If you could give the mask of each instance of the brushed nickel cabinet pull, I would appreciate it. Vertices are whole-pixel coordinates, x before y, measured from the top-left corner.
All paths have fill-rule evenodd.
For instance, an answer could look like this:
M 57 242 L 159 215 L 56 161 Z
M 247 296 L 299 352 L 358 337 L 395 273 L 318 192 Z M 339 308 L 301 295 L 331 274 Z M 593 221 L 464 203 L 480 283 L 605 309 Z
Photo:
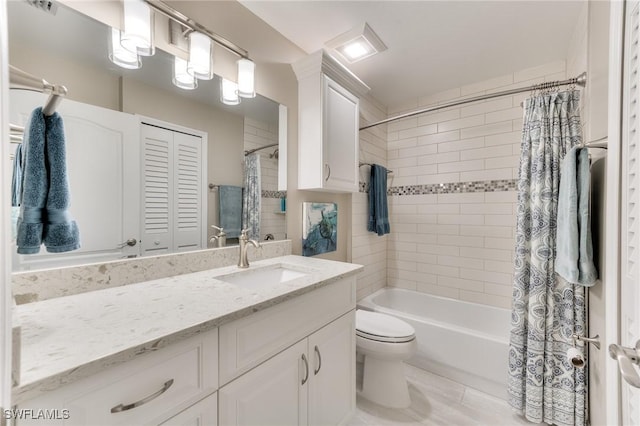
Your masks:
M 308 381 L 309 375 L 309 365 L 306 357 L 305 354 L 302 354 L 302 359 L 305 365 L 305 376 L 302 380 L 301 385 L 303 385 Z
M 166 381 L 161 389 L 154 393 L 138 401 L 134 402 L 130 404 L 120 404 L 110 409 L 111 413 L 117 413 L 133 409 L 145 404 L 149 402 L 158 397 L 164 393 L 171 387 L 174 382 L 174 379 L 169 379 L 171 380 Z
M 314 348 L 315 353 L 316 353 L 318 360 L 318 368 L 314 370 L 314 375 L 317 375 L 319 372 L 321 368 L 322 364 L 322 360 L 320 352 L 318 347 L 317 344 Z

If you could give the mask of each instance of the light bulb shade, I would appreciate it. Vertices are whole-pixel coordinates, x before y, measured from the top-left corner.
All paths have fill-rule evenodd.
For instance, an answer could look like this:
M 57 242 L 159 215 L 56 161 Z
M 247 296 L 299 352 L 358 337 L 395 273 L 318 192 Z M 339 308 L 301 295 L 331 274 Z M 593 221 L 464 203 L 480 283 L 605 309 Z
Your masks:
M 187 70 L 193 76 L 199 79 L 208 80 L 213 79 L 213 47 L 212 40 L 207 36 L 198 32 L 191 32 L 189 35 L 189 58 Z
M 153 23 L 154 22 L 152 10 L 143 0 L 124 0 L 124 30 L 121 39 L 121 43 L 123 47 L 133 53 L 143 56 L 151 56 L 155 53 Z
M 248 59 L 243 58 L 237 61 L 238 69 L 238 93 L 239 97 L 252 98 L 256 96 L 255 89 L 255 63 Z
M 238 95 L 238 85 L 231 81 L 223 78 L 221 79 L 220 98 L 221 102 L 226 105 L 237 105 L 240 103 L 240 99 Z
M 197 80 L 194 76 L 190 75 L 187 71 L 187 61 L 179 57 L 175 57 L 174 62 L 172 80 L 173 84 L 181 89 L 190 90 L 197 88 Z
M 121 38 L 121 32 L 115 28 L 111 28 L 108 39 L 109 59 L 110 61 L 119 66 L 126 69 L 137 69 L 141 68 L 141 62 L 139 56 L 135 53 L 133 53 L 123 48 L 120 42 Z

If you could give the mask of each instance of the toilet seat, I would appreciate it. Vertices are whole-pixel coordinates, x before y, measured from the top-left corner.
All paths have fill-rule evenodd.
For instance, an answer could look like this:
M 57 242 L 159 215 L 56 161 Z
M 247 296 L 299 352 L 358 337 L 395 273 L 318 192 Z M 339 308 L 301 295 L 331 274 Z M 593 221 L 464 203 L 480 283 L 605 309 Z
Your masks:
M 388 343 L 404 343 L 409 342 L 415 339 L 415 331 L 413 327 L 405 322 L 393 316 L 370 311 L 356 310 L 356 336 L 370 340 Z

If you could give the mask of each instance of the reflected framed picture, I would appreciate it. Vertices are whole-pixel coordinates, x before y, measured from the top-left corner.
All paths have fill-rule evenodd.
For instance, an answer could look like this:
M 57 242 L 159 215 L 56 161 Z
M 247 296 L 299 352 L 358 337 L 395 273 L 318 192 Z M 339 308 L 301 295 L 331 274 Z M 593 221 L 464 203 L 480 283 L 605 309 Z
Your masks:
M 337 250 L 337 203 L 326 203 L 304 202 L 303 209 L 302 256 L 312 256 Z

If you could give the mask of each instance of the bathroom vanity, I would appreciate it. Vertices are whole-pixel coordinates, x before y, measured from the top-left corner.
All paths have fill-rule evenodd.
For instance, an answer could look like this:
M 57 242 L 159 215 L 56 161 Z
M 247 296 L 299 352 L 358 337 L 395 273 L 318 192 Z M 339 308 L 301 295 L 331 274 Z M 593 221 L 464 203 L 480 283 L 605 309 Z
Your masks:
M 19 409 L 27 409 L 34 419 L 17 420 L 16 425 L 46 423 L 65 425 L 142 425 L 339 424 L 347 420 L 355 407 L 355 275 L 362 269 L 360 265 L 294 256 L 284 256 L 253 262 L 246 271 L 232 266 L 52 299 L 18 306 L 14 315 L 22 327 L 21 383 L 14 390 L 14 401 Z

